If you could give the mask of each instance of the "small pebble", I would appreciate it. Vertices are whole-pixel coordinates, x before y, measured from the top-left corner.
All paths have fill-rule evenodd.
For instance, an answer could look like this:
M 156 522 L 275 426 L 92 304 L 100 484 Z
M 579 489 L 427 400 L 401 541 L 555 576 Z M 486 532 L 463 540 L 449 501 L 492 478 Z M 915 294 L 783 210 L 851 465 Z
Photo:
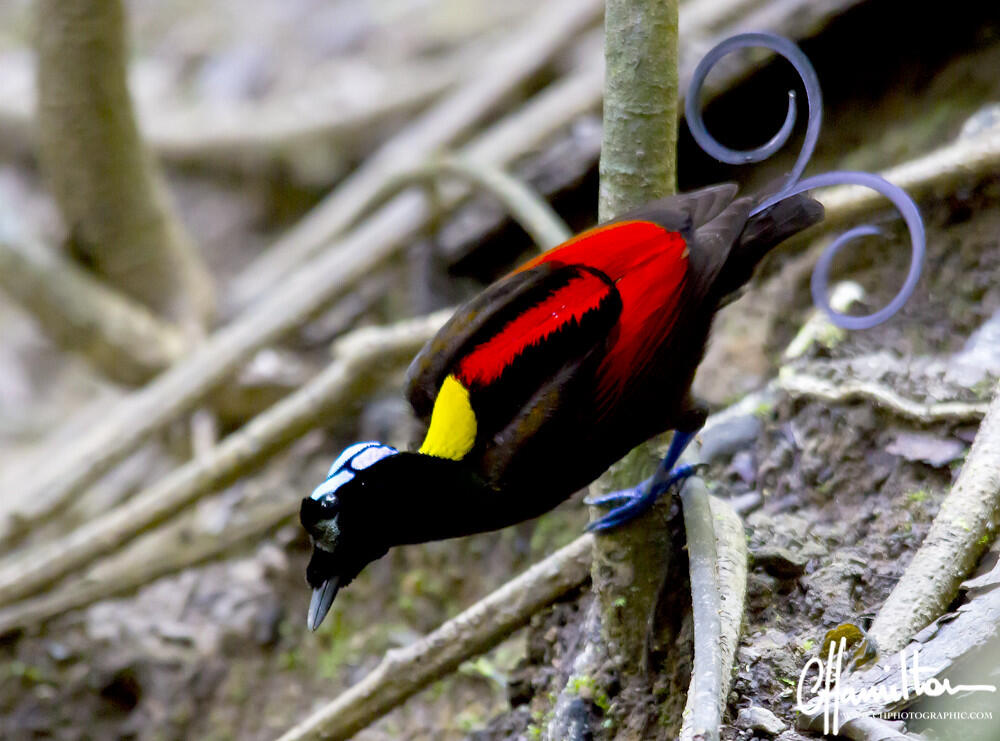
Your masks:
M 738 728 L 766 734 L 773 737 L 787 728 L 786 724 L 770 711 L 762 707 L 752 706 L 752 707 L 740 709 L 736 722 Z

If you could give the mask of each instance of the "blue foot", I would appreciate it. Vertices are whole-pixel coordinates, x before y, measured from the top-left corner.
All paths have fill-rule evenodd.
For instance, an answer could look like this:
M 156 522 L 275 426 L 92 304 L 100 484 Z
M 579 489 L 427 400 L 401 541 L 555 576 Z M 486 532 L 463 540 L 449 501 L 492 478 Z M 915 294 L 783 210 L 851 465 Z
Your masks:
M 612 529 L 628 522 L 648 511 L 660 495 L 675 485 L 681 483 L 696 471 L 696 466 L 687 464 L 675 467 L 677 461 L 696 433 L 676 431 L 667 453 L 653 476 L 633 488 L 585 500 L 589 504 L 599 506 L 616 506 L 610 512 L 589 524 L 585 530 L 592 532 L 600 532 Z
M 600 532 L 612 529 L 631 521 L 648 511 L 662 494 L 675 485 L 680 484 L 696 472 L 696 466 L 686 464 L 675 468 L 663 482 L 654 483 L 655 476 L 648 479 L 633 489 L 612 493 L 589 502 L 596 505 L 609 504 L 621 504 L 602 517 L 588 524 L 586 528 L 587 532 Z
M 583 501 L 587 506 L 610 507 L 623 505 L 632 501 L 641 496 L 644 490 L 643 486 L 652 479 L 647 479 L 647 481 L 641 483 L 635 487 L 629 489 L 613 492 L 597 497 L 586 497 Z

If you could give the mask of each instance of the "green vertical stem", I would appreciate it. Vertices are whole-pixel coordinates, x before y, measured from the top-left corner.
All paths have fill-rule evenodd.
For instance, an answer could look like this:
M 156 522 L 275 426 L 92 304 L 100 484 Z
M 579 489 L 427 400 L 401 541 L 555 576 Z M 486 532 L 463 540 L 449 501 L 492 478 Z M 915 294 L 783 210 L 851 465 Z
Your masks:
M 678 0 L 607 0 L 605 16 L 605 83 L 602 150 L 600 164 L 599 219 L 603 223 L 650 200 L 672 194 L 676 187 L 676 147 L 678 112 Z
M 600 172 L 599 217 L 602 222 L 675 191 L 678 106 L 677 50 L 678 0 L 608 0 L 605 15 L 605 45 L 606 75 L 603 120 L 604 124 Z M 602 627 L 610 655 L 624 677 L 644 674 L 660 593 L 672 562 L 677 565 L 667 525 L 669 498 L 665 498 L 650 514 L 595 539 L 593 582 L 602 613 Z M 633 451 L 595 484 L 596 491 L 607 491 L 633 485 L 652 473 L 659 458 L 649 442 Z

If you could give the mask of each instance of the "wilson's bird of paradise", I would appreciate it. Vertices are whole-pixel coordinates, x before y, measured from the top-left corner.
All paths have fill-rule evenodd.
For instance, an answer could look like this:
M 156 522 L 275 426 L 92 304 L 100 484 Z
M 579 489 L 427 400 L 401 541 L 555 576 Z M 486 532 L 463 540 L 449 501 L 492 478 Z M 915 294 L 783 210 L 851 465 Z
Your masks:
M 315 630 L 328 612 L 338 590 L 391 547 L 467 535 L 500 528 L 543 514 L 588 484 L 637 444 L 668 429 L 676 432 L 657 474 L 631 489 L 605 496 L 593 503 L 613 508 L 588 528 L 603 532 L 643 514 L 662 493 L 691 474 L 690 466 L 676 465 L 685 447 L 706 420 L 706 408 L 691 395 L 692 380 L 703 355 L 715 312 L 738 294 L 761 259 L 780 242 L 823 219 L 823 206 L 805 194 L 793 195 L 752 215 L 757 199 L 736 196 L 736 185 L 725 184 L 658 200 L 620 218 L 586 231 L 524 264 L 463 305 L 414 359 L 408 374 L 407 398 L 428 429 L 419 450 L 401 451 L 375 441 L 350 445 L 334 462 L 325 481 L 302 502 L 300 518 L 314 545 L 306 579 L 314 591 L 307 622 Z

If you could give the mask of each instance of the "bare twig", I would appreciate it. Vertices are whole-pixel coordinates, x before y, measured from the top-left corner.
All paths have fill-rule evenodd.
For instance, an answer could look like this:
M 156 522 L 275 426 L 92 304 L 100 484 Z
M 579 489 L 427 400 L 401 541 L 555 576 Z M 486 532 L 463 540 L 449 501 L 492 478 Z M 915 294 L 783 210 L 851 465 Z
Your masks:
M 542 66 L 555 53 L 581 31 L 598 19 L 603 5 L 599 0 L 559 0 L 553 3 L 546 3 L 489 56 L 470 80 L 426 111 L 409 127 L 383 145 L 300 222 L 268 250 L 234 282 L 232 294 L 234 306 L 243 306 L 259 297 L 357 221 L 388 180 L 423 161 L 436 150 L 451 144 Z
M 328 251 L 295 273 L 236 321 L 212 335 L 206 342 L 144 387 L 105 412 L 104 421 L 71 445 L 46 445 L 36 458 L 32 477 L 15 481 L 24 496 L 0 518 L 0 542 L 86 487 L 144 442 L 156 431 L 186 412 L 262 347 L 299 326 L 383 262 L 429 221 L 430 210 L 420 192 L 407 192 L 395 198 Z M 531 103 L 493 126 L 463 150 L 472 159 L 499 166 L 538 143 L 591 106 L 590 92 L 601 75 L 600 67 L 591 67 L 571 76 L 536 96 Z M 4 477 L 0 489 L 5 491 L 15 482 Z M 460 194 L 448 196 L 452 204 Z
M 529 621 L 532 615 L 568 591 L 585 582 L 588 576 L 593 539 L 591 535 L 584 535 L 539 563 L 420 640 L 405 648 L 390 651 L 375 670 L 332 702 L 280 737 L 280 741 L 333 741 L 350 737 L 429 684 L 455 670 L 462 662 L 491 648 Z
M 137 96 L 136 111 L 142 136 L 157 157 L 171 164 L 207 166 L 252 173 L 273 169 L 277 165 L 286 165 L 294 178 L 307 182 L 330 178 L 330 165 L 338 159 L 336 152 L 372 144 L 373 135 L 382 134 L 383 125 L 414 114 L 475 72 L 485 43 L 474 39 L 439 59 L 407 59 L 404 63 L 380 70 L 362 58 L 334 61 L 311 70 L 310 78 L 318 81 L 291 92 L 272 94 L 260 101 L 199 101 L 189 105 L 181 103 L 165 104 Z M 27 70 L 0 92 L 0 141 L 5 150 L 30 153 L 34 144 L 34 95 Z M 365 80 L 363 94 L 345 94 L 345 80 L 346 74 L 360 74 Z
M 42 0 L 37 4 L 38 100 L 38 140 L 40 161 L 76 251 L 82 252 L 98 271 L 116 286 L 160 314 L 194 327 L 203 323 L 211 313 L 214 300 L 211 278 L 179 220 L 173 214 L 166 187 L 139 135 L 126 82 L 126 32 L 122 0 Z
M 297 499 L 285 499 L 252 508 L 246 516 L 218 532 L 205 533 L 193 531 L 189 517 L 154 532 L 147 551 L 138 553 L 126 552 L 99 564 L 80 579 L 74 579 L 58 588 L 0 609 L 0 635 L 19 629 L 37 626 L 58 615 L 135 589 L 160 577 L 196 565 L 228 551 L 244 542 L 261 536 L 295 514 L 299 503 Z
M 901 416 L 926 424 L 945 421 L 956 422 L 976 422 L 985 415 L 989 405 L 984 402 L 945 401 L 941 402 L 920 402 L 904 397 L 893 389 L 874 382 L 855 379 L 838 379 L 834 381 L 816 377 L 790 367 L 783 367 L 779 373 L 777 384 L 779 388 L 795 396 L 804 396 L 835 403 L 844 403 L 858 399 L 868 400 Z
M 572 233 L 555 211 L 529 187 L 500 168 L 482 164 L 462 156 L 446 156 L 429 161 L 424 165 L 402 174 L 389 187 L 396 190 L 416 181 L 432 179 L 442 176 L 456 176 L 489 192 L 501 201 L 510 215 L 529 235 L 540 248 L 547 249 L 556 246 L 569 239 Z
M 71 262 L 62 258 L 30 239 L 0 234 L 0 288 L 31 312 L 45 332 L 64 348 L 80 353 L 109 378 L 130 385 L 143 383 L 178 359 L 186 348 L 187 344 L 180 330 L 154 317 L 146 307 L 111 289 Z
M 343 337 L 335 346 L 335 360 L 328 368 L 302 389 L 283 400 L 240 430 L 225 439 L 208 454 L 191 461 L 117 508 L 77 529 L 61 540 L 51 542 L 9 557 L 0 564 L 0 604 L 6 604 L 37 591 L 45 585 L 101 556 L 114 550 L 207 492 L 225 485 L 287 445 L 322 419 L 379 382 L 380 375 L 406 362 L 442 325 L 451 311 L 446 311 L 380 328 L 363 328 Z
M 388 70 L 372 77 L 376 90 L 361 101 L 341 100 L 342 82 L 312 86 L 294 94 L 241 104 L 197 104 L 180 110 L 152 107 L 139 100 L 137 113 L 144 140 L 157 155 L 168 162 L 183 164 L 200 163 L 253 171 L 287 158 L 297 174 L 298 151 L 353 139 L 387 118 L 415 111 L 453 87 L 467 71 L 474 70 L 464 49 L 453 58 L 430 62 L 410 61 L 404 70 Z M 724 24 L 742 21 L 747 28 L 771 27 L 777 15 L 782 17 L 779 31 L 795 38 L 811 35 L 829 19 L 860 0 L 836 0 L 822 4 L 807 0 L 777 2 L 773 0 L 704 0 L 685 3 L 680 20 L 682 47 L 681 78 L 711 44 L 711 33 Z M 28 152 L 32 147 L 34 98 L 26 75 L 11 87 L 15 93 L 0 99 L 0 138 L 5 148 Z M 707 93 L 713 96 L 742 76 L 738 70 L 711 80 Z
M 915 633 L 940 615 L 957 594 L 959 586 L 995 536 L 1000 512 L 1000 394 L 996 390 L 957 480 L 944 500 L 924 541 L 877 615 L 870 634 L 882 651 L 893 652 L 905 645 Z

